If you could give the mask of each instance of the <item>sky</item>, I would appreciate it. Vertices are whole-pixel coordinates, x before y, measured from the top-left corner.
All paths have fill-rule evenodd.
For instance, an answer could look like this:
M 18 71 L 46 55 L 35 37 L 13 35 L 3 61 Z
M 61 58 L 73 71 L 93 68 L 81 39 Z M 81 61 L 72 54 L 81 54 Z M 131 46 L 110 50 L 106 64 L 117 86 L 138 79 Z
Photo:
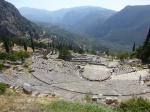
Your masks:
M 134 6 L 135 5 L 150 5 L 150 0 L 5 0 L 11 3 L 17 7 L 17 8 L 26 7 L 41 9 L 45 9 L 51 11 L 58 10 L 64 8 L 68 8 L 80 6 L 96 6 L 105 8 L 113 10 L 118 11 L 124 8 L 125 6 L 130 5 Z

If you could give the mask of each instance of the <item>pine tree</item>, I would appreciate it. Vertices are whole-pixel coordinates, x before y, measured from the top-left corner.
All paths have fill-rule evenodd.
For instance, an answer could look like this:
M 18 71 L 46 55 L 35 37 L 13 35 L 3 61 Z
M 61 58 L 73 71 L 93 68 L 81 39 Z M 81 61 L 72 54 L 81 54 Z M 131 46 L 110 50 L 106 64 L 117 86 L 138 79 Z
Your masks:
M 10 41 L 11 39 L 11 46 L 14 46 L 14 40 L 11 36 Z
M 71 60 L 71 56 L 72 58 L 71 54 L 66 46 L 64 46 L 63 45 L 62 50 L 59 51 L 59 59 L 67 60 Z
M 27 51 L 27 47 L 25 41 L 24 42 L 23 40 L 24 50 Z
M 31 46 L 34 53 L 34 43 L 32 37 L 31 39 Z
M 135 41 L 133 47 L 132 51 L 135 51 Z

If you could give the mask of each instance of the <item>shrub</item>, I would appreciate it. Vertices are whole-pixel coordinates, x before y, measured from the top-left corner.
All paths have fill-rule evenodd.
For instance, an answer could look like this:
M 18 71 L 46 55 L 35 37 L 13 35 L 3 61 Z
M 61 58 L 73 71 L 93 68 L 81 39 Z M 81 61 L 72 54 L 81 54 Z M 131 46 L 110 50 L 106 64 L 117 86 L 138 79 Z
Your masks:
M 79 47 L 78 52 L 79 54 L 83 54 L 85 52 L 84 49 L 80 48 Z
M 143 97 L 136 98 L 138 97 L 132 97 L 132 98 L 124 102 L 120 102 L 122 103 L 118 106 L 117 110 L 120 112 L 150 112 L 150 102 L 146 99 L 141 98 Z
M 18 60 L 22 60 L 24 58 L 28 58 L 30 56 L 28 52 L 24 51 L 19 51 L 21 52 L 12 52 L 9 56 L 9 60 L 14 61 Z
M 45 56 L 41 57 L 46 60 L 47 60 L 49 59 Z
M 6 84 L 0 82 L 0 93 L 1 95 L 5 93 L 6 88 L 8 88 L 10 86 Z
M 117 54 L 117 59 L 126 59 L 128 57 L 128 53 L 126 52 L 122 52 Z
M 19 57 L 17 52 L 11 52 L 13 53 L 9 54 L 9 56 L 8 60 L 14 61 L 19 60 Z
M 8 54 L 5 52 L 0 52 L 0 59 L 4 60 L 8 58 Z
M 91 54 L 96 55 L 97 54 L 95 50 L 91 50 Z
M 20 60 L 22 60 L 24 58 L 28 58 L 30 56 L 28 52 L 24 51 L 19 51 L 21 52 L 13 52 L 9 53 L 9 54 L 4 52 L 0 52 L 0 59 L 6 60 L 5 59 L 13 61 Z
M 135 51 L 130 54 L 130 58 L 136 58 L 137 57 L 137 53 Z
M 3 63 L 0 62 L 0 70 L 2 70 L 4 66 Z
M 30 56 L 28 52 L 24 51 L 20 51 L 19 53 L 18 51 L 18 55 L 20 59 L 27 58 Z

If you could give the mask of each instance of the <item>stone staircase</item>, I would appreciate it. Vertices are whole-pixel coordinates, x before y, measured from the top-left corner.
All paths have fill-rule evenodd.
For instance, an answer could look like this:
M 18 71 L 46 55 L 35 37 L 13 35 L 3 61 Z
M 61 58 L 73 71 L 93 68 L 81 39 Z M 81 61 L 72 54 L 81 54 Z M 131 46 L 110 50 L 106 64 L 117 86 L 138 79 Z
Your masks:
M 63 66 L 67 67 L 72 70 L 77 71 L 77 67 L 70 62 L 62 61 Z

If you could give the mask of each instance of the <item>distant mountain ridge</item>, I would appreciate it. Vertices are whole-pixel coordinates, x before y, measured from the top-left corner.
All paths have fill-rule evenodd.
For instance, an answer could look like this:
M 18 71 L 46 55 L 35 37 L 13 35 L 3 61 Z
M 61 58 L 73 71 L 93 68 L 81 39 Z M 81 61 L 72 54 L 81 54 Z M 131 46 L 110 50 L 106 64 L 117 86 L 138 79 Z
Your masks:
M 17 8 L 15 8 L 15 6 L 3 0 L 0 0 L 0 35 L 13 36 L 33 36 L 37 35 L 42 31 L 36 24 L 32 23 L 28 20 L 23 17 L 19 12 Z
M 55 11 L 48 11 L 41 9 L 25 8 L 27 7 L 18 9 L 22 15 L 28 19 L 31 20 L 37 21 L 50 23 L 62 26 L 63 27 L 74 32 L 85 32 L 91 31 L 91 28 L 96 28 L 100 25 L 107 19 L 112 15 L 116 13 L 116 11 L 114 11 L 99 7 L 85 6 L 81 7 L 68 8 Z M 43 13 L 40 13 L 41 12 Z
M 100 40 L 108 41 L 114 43 L 118 43 L 122 45 L 127 45 L 131 46 L 135 41 L 137 45 L 138 44 L 141 44 L 144 40 L 146 36 L 148 30 L 150 26 L 150 5 L 145 5 L 141 6 L 126 6 L 125 8 L 118 12 L 98 7 L 78 7 L 66 9 L 50 12 L 50 15 L 49 22 L 62 26 L 62 27 L 67 29 L 70 31 L 82 34 L 85 34 L 91 37 L 95 37 Z M 24 15 L 20 8 L 19 9 L 22 15 L 28 18 L 27 15 Z M 54 16 L 55 18 L 56 21 L 53 20 Z

